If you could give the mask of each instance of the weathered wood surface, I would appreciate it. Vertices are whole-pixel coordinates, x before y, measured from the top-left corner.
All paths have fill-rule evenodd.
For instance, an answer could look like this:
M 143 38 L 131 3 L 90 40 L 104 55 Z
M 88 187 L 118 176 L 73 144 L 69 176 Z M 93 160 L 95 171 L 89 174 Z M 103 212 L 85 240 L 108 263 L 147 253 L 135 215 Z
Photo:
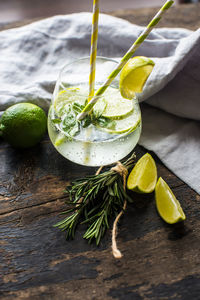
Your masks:
M 165 15 L 161 20 L 159 23 L 159 27 L 181 27 L 193 30 L 198 29 L 200 26 L 200 3 L 195 3 L 197 4 L 188 4 L 173 6 Z M 112 15 L 114 16 L 123 18 L 133 23 L 144 26 L 148 24 L 148 23 L 156 13 L 158 9 L 156 8 L 145 8 L 141 9 L 133 10 L 126 11 L 128 10 L 121 10 L 113 12 Z
M 200 299 L 200 260 L 199 256 L 200 248 L 200 197 L 192 190 L 175 176 L 154 156 L 157 162 L 159 176 L 161 176 L 167 181 L 182 204 L 187 216 L 185 223 L 174 226 L 167 225 L 158 216 L 155 207 L 154 196 L 131 195 L 135 202 L 129 206 L 120 223 L 118 238 L 118 242 L 120 249 L 124 255 L 121 260 L 116 260 L 112 257 L 110 248 L 111 242 L 110 232 L 107 233 L 100 246 L 96 248 L 95 244 L 89 245 L 81 237 L 84 228 L 79 228 L 74 241 L 66 241 L 63 233 L 51 226 L 61 218 L 57 214 L 65 208 L 64 202 L 65 196 L 63 189 L 71 179 L 96 171 L 92 168 L 80 167 L 66 160 L 58 154 L 47 137 L 37 146 L 28 150 L 16 150 L 0 140 L 0 256 L 0 299 L 61 299 L 83 299 L 87 300 L 117 299 L 121 300 L 160 299 Z M 138 158 L 147 151 L 138 146 L 136 151 Z
M 196 3 L 194 4 L 188 4 L 173 6 L 170 10 L 159 23 L 159 27 L 181 27 L 193 30 L 200 28 L 200 3 Z M 143 9 L 120 10 L 109 13 L 111 15 L 125 19 L 131 22 L 139 25 L 146 26 L 159 9 L 157 8 L 141 8 Z M 27 20 L 9 24 L 0 24 L 0 31 L 2 30 L 9 29 L 13 27 L 19 27 L 31 23 L 40 19 L 41 18 L 37 18 L 33 20 Z

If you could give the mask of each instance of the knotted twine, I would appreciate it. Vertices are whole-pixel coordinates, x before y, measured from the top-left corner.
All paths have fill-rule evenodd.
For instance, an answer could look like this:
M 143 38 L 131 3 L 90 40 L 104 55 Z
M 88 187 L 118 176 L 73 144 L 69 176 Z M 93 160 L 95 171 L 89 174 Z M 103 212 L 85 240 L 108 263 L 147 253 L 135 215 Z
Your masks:
M 117 234 L 117 224 L 120 218 L 124 212 L 126 208 L 127 204 L 127 200 L 125 198 L 122 210 L 120 212 L 115 219 L 114 224 L 113 222 L 112 237 L 112 253 L 115 258 L 121 258 L 122 256 L 122 255 L 119 249 L 118 249 L 116 240 Z M 124 192 L 126 189 L 126 178 L 128 174 L 128 171 L 126 167 L 119 161 L 118 160 L 115 166 L 111 168 L 111 171 L 115 171 L 117 173 L 121 176 L 122 176 L 123 182 L 123 186 Z M 99 175 L 102 170 L 104 166 L 100 166 L 95 175 Z M 83 200 L 83 197 L 81 197 L 77 203 L 77 207 Z
M 115 258 L 121 258 L 122 256 L 122 255 L 119 249 L 118 249 L 116 240 L 117 234 L 117 224 L 120 218 L 124 212 L 126 208 L 127 204 L 127 200 L 125 198 L 122 210 L 120 212 L 115 219 L 114 224 L 113 222 L 112 237 L 112 253 Z M 123 182 L 123 186 L 124 192 L 126 189 L 126 178 L 128 174 L 128 171 L 126 167 L 125 167 L 119 160 L 115 166 L 111 168 L 111 171 L 115 171 L 117 173 L 121 176 L 122 176 Z M 96 173 L 97 176 L 101 171 L 103 167 L 104 166 L 101 166 Z

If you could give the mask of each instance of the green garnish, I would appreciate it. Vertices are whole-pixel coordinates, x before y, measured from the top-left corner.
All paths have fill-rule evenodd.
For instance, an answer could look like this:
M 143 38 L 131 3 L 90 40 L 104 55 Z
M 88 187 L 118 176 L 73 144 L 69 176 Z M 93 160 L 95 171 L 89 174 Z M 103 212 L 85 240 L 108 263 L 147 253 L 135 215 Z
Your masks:
M 58 124 L 61 123 L 61 120 L 57 118 L 53 119 L 51 119 L 54 124 Z
M 102 114 L 107 104 L 103 102 L 103 105 L 99 106 L 100 107 L 97 106 L 95 110 L 90 114 L 85 117 L 82 121 L 78 121 L 77 119 L 77 115 L 82 111 L 87 102 L 87 100 L 86 100 L 84 105 L 81 104 L 77 102 L 71 103 L 65 105 L 64 112 L 61 118 L 61 119 L 56 118 L 52 120 L 54 124 L 58 124 L 67 135 L 68 137 L 72 137 L 76 135 L 80 130 L 80 125 L 84 128 L 88 127 L 91 123 L 92 124 L 105 128 L 112 129 L 115 127 L 115 121 L 105 117 L 102 117 Z
M 94 120 L 94 123 L 98 126 L 99 126 L 103 128 L 114 129 L 116 124 L 116 121 L 109 119 L 105 117 L 101 117 L 101 115 L 99 118 Z
M 71 206 L 61 214 L 68 214 L 66 218 L 54 225 L 63 231 L 66 231 L 66 239 L 73 238 L 78 224 L 87 224 L 87 229 L 83 236 L 86 239 L 90 242 L 94 239 L 96 240 L 96 244 L 98 245 L 105 232 L 109 227 L 110 222 L 123 208 L 124 200 L 131 202 L 132 200 L 124 190 L 123 185 L 123 179 L 121 175 L 112 170 L 108 170 L 101 174 L 88 176 L 73 182 L 66 189 L 69 198 L 65 203 Z M 132 167 L 135 157 L 135 153 L 129 158 L 122 163 L 127 170 Z

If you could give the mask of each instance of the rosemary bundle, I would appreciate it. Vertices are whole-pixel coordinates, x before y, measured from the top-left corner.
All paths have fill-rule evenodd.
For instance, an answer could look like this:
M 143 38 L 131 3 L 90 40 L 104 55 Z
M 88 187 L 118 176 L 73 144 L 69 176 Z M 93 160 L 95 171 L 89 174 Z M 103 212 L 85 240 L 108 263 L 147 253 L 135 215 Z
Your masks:
M 116 168 L 111 168 L 111 169 L 102 173 L 89 176 L 74 181 L 65 189 L 70 198 L 66 202 L 70 207 L 61 214 L 67 214 L 66 218 L 54 225 L 63 231 L 66 231 L 66 239 L 73 238 L 78 224 L 87 224 L 87 229 L 83 236 L 86 239 L 90 242 L 95 238 L 97 246 L 99 244 L 101 239 L 110 225 L 110 222 L 112 218 L 117 216 L 122 209 L 123 211 L 124 201 L 132 201 L 126 192 L 124 186 L 124 182 L 122 174 L 116 172 Z M 133 153 L 130 158 L 122 162 L 124 168 L 128 171 L 133 165 L 135 158 L 135 154 Z

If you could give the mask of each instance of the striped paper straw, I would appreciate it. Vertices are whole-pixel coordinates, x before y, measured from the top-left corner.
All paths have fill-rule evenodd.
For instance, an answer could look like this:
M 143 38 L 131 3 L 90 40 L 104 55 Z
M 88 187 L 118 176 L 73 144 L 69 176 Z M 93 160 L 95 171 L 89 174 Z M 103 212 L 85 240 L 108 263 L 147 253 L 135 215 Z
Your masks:
M 96 63 L 97 49 L 98 33 L 98 29 L 99 9 L 99 0 L 93 0 L 93 11 L 92 26 L 91 39 L 90 58 L 90 65 L 89 84 L 89 93 L 88 102 L 91 100 L 94 95 L 95 85 L 95 81 Z M 84 142 L 84 150 L 85 148 L 84 155 L 84 163 L 87 165 L 90 159 L 90 144 L 86 142 L 85 144 Z M 91 134 L 91 128 L 87 128 L 89 129 L 86 132 L 86 140 L 88 140 L 88 139 Z
M 158 23 L 161 19 L 163 14 L 169 9 L 174 2 L 174 1 L 170 0 L 165 3 L 154 17 L 150 22 L 148 25 L 133 44 L 128 51 L 121 60 L 119 64 L 117 66 L 111 73 L 103 85 L 99 88 L 95 94 L 95 95 L 91 100 L 85 107 L 83 110 L 77 117 L 78 120 L 82 120 L 92 109 L 95 104 L 98 100 L 99 98 L 105 91 L 114 79 L 116 77 L 127 62 L 133 55 L 135 52 L 146 38 L 147 38 L 149 34 L 152 30 Z
M 92 28 L 91 39 L 90 58 L 90 66 L 89 85 L 89 99 L 90 99 L 94 96 L 95 80 L 96 62 L 97 48 L 98 32 L 98 28 L 99 10 L 99 0 L 94 0 L 93 3 L 93 13 Z

